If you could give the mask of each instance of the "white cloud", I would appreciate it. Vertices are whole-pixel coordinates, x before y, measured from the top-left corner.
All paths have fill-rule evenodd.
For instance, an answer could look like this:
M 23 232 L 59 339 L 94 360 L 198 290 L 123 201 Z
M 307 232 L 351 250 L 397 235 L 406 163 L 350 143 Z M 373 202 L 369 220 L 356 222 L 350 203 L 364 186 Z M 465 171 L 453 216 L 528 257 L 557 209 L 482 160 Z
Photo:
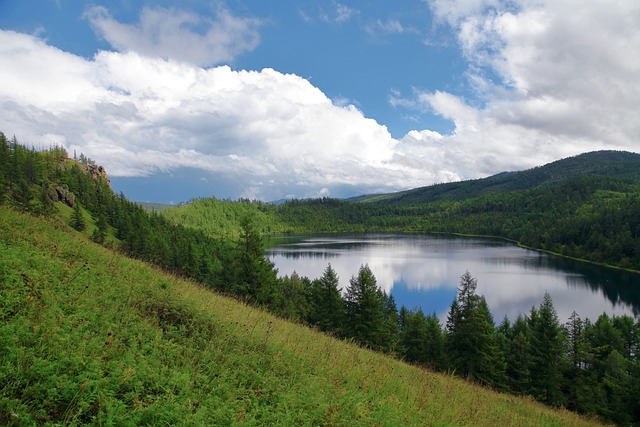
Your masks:
M 472 98 L 442 91 L 416 92 L 407 100 L 395 91 L 389 101 L 400 108 L 421 109 L 453 121 L 455 128 L 450 135 L 427 130 L 414 130 L 399 140 L 393 139 L 385 126 L 365 117 L 356 107 L 339 100 L 333 101 L 304 78 L 267 69 L 260 71 L 236 71 L 224 66 L 207 69 L 180 60 L 153 58 L 153 50 L 142 55 L 130 46 L 120 52 L 101 52 L 89 60 L 62 51 L 34 37 L 9 31 L 0 32 L 0 130 L 31 144 L 59 142 L 102 163 L 113 176 L 143 176 L 184 167 L 200 169 L 229 180 L 246 196 L 274 199 L 288 196 L 341 195 L 402 189 L 532 167 L 566 156 L 599 149 L 624 149 L 638 152 L 640 97 L 640 26 L 640 4 L 634 1 L 577 3 L 566 0 L 522 4 L 472 1 L 449 1 L 447 11 L 440 0 L 430 2 L 443 25 L 450 25 L 469 64 L 469 83 L 476 92 Z M 154 26 L 142 19 L 138 26 L 124 28 L 146 36 Z M 177 16 L 168 28 L 179 29 L 188 18 Z
M 303 21 L 308 22 L 312 22 L 317 19 L 326 23 L 335 24 L 343 24 L 348 22 L 356 15 L 360 14 L 359 10 L 338 2 L 333 1 L 326 5 L 316 6 L 313 11 L 298 9 L 298 12 Z
M 562 157 L 598 149 L 618 149 L 638 151 L 640 127 L 636 112 L 640 110 L 640 28 L 640 3 L 630 0 L 611 3 L 603 1 L 582 2 L 575 0 L 508 1 L 476 0 L 430 0 L 429 4 L 437 20 L 454 30 L 459 46 L 469 65 L 467 73 L 469 84 L 474 91 L 472 106 L 464 97 L 444 92 L 418 92 L 406 100 L 394 92 L 390 100 L 392 105 L 429 111 L 451 120 L 455 125 L 455 130 L 438 141 L 443 151 L 441 167 L 463 177 L 477 177 L 504 170 L 535 166 Z M 404 138 L 415 146 L 416 134 L 411 133 Z M 422 138 L 429 147 L 435 142 Z
M 266 189 L 299 196 L 335 194 L 335 188 L 357 188 L 359 192 L 403 188 L 424 183 L 422 170 L 392 162 L 399 142 L 392 138 L 385 127 L 366 117 L 353 105 L 336 105 L 323 93 L 304 78 L 267 69 L 260 71 L 235 71 L 225 66 L 205 69 L 181 62 L 149 58 L 135 53 L 99 52 L 91 61 L 65 53 L 31 36 L 0 30 L 0 80 L 11 83 L 0 87 L 0 129 L 27 141 L 63 143 L 71 151 L 82 152 L 104 165 L 112 176 L 146 176 L 155 172 L 190 167 L 228 176 L 240 183 L 246 194 L 264 198 Z M 65 135 L 64 140 L 41 141 L 53 135 Z M 34 66 L 45 59 L 48 67 Z
M 345 22 L 351 19 L 354 15 L 358 14 L 358 10 L 347 6 L 343 4 L 336 4 L 336 8 L 335 21 L 340 23 Z
M 183 10 L 145 7 L 141 13 L 140 22 L 136 24 L 124 24 L 117 21 L 111 16 L 107 9 L 101 6 L 94 6 L 87 9 L 85 15 L 97 33 L 113 47 L 121 51 L 134 51 L 147 56 L 185 61 L 195 64 L 205 66 L 228 62 L 245 52 L 253 50 L 259 44 L 260 38 L 258 31 L 261 21 L 257 19 L 236 17 L 223 8 L 219 10 L 214 20 Z
M 378 20 L 366 26 L 365 27 L 365 31 L 371 36 L 376 36 L 394 34 L 402 34 L 406 33 L 419 34 L 419 31 L 415 28 L 411 26 L 406 26 L 396 19 L 389 19 L 385 21 Z

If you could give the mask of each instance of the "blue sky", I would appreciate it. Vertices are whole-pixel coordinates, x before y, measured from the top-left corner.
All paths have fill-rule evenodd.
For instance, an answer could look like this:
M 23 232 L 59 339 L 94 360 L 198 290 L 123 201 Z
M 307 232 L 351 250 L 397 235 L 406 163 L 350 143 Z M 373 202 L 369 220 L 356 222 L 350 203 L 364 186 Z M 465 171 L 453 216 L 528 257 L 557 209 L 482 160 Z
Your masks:
M 279 199 L 326 196 L 345 197 L 366 193 L 394 191 L 442 182 L 482 177 L 508 170 L 524 169 L 583 152 L 604 149 L 639 151 L 640 71 L 640 4 L 634 0 L 580 2 L 576 0 L 411 0 L 392 2 L 283 0 L 276 2 L 232 0 L 140 1 L 0 0 L 0 130 L 29 145 L 44 146 L 56 143 L 89 156 L 107 168 L 114 189 L 133 200 L 177 203 L 196 197 Z

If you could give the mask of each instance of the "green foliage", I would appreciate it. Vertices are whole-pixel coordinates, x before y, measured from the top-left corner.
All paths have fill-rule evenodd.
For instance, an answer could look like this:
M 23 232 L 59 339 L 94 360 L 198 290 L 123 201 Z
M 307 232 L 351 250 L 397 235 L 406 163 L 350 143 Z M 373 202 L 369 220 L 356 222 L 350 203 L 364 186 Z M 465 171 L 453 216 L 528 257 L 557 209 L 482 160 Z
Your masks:
M 83 231 L 87 228 L 84 216 L 79 204 L 74 207 L 73 213 L 70 224 L 72 228 L 76 229 L 78 231 Z
M 354 339 L 358 343 L 371 348 L 380 350 L 384 348 L 383 332 L 385 323 L 385 296 L 378 286 L 376 279 L 368 265 L 362 265 L 359 270 L 358 275 L 351 278 L 350 283 L 346 290 L 345 298 L 347 322 L 347 336 Z
M 468 272 L 462 277 L 458 297 L 452 304 L 444 335 L 437 317 L 396 307 L 394 299 L 380 290 L 370 269 L 363 265 L 343 297 L 330 265 L 322 278 L 313 280 L 293 274 L 278 280 L 273 264 L 264 258 L 261 233 L 298 231 L 425 230 L 500 235 L 543 249 L 633 268 L 639 264 L 640 203 L 634 156 L 611 154 L 606 167 L 599 168 L 576 158 L 522 174 L 508 174 L 481 184 L 479 193 L 473 184 L 460 184 L 459 196 L 412 204 L 411 197 L 380 197 L 376 203 L 357 203 L 327 199 L 292 201 L 276 206 L 242 200 L 236 202 L 202 199 L 183 207 L 151 213 L 113 193 L 93 162 L 82 154 L 80 164 L 69 159 L 65 151 L 56 147 L 38 153 L 0 135 L 0 203 L 35 214 L 65 218 L 60 222 L 44 223 L 17 217 L 15 211 L 0 205 L 0 274 L 0 357 L 0 415 L 4 424 L 147 424 L 203 423 L 215 418 L 222 424 L 300 424 L 302 417 L 329 424 L 407 424 L 406 407 L 398 410 L 398 393 L 376 407 L 373 395 L 344 391 L 347 385 L 369 384 L 374 391 L 369 366 L 361 367 L 358 379 L 336 379 L 329 368 L 304 371 L 321 359 L 331 363 L 345 359 L 344 372 L 353 373 L 353 350 L 336 357 L 325 343 L 306 359 L 293 359 L 289 356 L 307 352 L 319 340 L 317 335 L 284 354 L 282 349 L 291 345 L 291 328 L 271 347 L 273 318 L 263 318 L 248 326 L 245 319 L 257 314 L 235 305 L 231 311 L 216 304 L 221 316 L 201 304 L 213 296 L 202 288 L 195 299 L 174 292 L 193 287 L 148 269 L 65 233 L 66 224 L 84 225 L 92 240 L 276 313 L 415 363 L 453 372 L 483 383 L 621 423 L 640 422 L 639 323 L 628 317 L 600 317 L 595 323 L 573 316 L 566 328 L 559 324 L 549 296 L 527 317 L 504 321 L 497 330 L 484 298 L 475 294 L 476 282 Z M 416 411 L 424 416 L 441 415 L 436 424 L 478 424 L 480 413 L 476 390 L 472 392 L 476 415 L 469 419 L 450 408 L 450 391 L 440 406 L 408 394 L 403 402 L 423 402 Z M 389 390 L 402 390 L 407 384 L 389 383 Z M 319 393 L 331 399 L 310 404 Z M 493 401 L 489 424 L 497 423 Z M 418 375 L 414 370 L 408 377 L 413 385 Z M 296 360 L 293 366 L 281 364 L 282 360 Z M 307 389 L 305 397 L 297 398 L 299 389 Z M 591 176 L 576 176 L 587 170 Z M 505 406 L 513 410 L 513 399 Z
M 342 289 L 338 287 L 339 281 L 337 274 L 330 264 L 329 264 L 325 270 L 322 277 L 312 281 L 310 292 L 311 307 L 308 316 L 309 323 L 318 327 L 321 331 L 332 332 L 339 336 L 344 335 L 345 319 L 346 315 L 345 308 L 345 304 L 341 292 Z
M 420 308 L 416 308 L 409 311 L 403 307 L 400 312 L 401 326 L 399 337 L 400 352 L 406 361 L 427 366 L 433 369 L 440 370 L 444 370 L 446 366 L 444 352 L 444 338 L 439 320 L 434 313 L 426 317 Z
M 277 281 L 276 272 L 271 262 L 264 258 L 264 253 L 262 239 L 255 228 L 251 217 L 245 217 L 241 222 L 241 233 L 237 245 L 234 249 L 235 253 L 233 260 L 225 265 L 225 273 L 231 293 L 260 305 L 270 306 L 275 304 L 278 297 Z
M 596 425 L 569 412 L 557 412 L 525 400 L 484 390 L 446 375 L 435 374 L 324 335 L 251 308 L 89 242 L 63 224 L 23 215 L 0 205 L 0 425 L 425 425 L 475 425 L 482 426 L 528 424 L 555 425 Z
M 452 304 L 448 315 L 446 344 L 450 365 L 456 372 L 465 377 L 476 380 L 488 385 L 498 385 L 502 377 L 502 365 L 499 360 L 499 355 L 496 340 L 493 320 L 483 296 L 476 295 L 477 281 L 468 271 L 461 277 L 457 298 Z
M 538 310 L 532 308 L 529 322 L 530 334 L 530 371 L 535 373 L 531 378 L 531 386 L 530 393 L 535 397 L 549 404 L 561 404 L 561 377 L 564 352 L 564 336 L 549 293 L 545 293 L 544 299 Z

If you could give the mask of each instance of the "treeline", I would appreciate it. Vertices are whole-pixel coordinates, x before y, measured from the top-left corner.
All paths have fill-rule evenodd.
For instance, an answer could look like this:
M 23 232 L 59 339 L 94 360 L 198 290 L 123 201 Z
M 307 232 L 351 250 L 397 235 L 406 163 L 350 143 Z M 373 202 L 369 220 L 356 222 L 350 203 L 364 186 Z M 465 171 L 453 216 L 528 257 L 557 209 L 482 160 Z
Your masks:
M 249 214 L 254 217 L 258 231 L 265 234 L 282 233 L 393 231 L 449 232 L 502 237 L 532 248 L 540 249 L 571 257 L 634 270 L 640 270 L 640 182 L 621 180 L 598 176 L 585 176 L 529 189 L 489 194 L 464 200 L 438 201 L 415 204 L 405 204 L 382 200 L 375 202 L 353 202 L 332 199 L 292 200 L 278 206 L 248 201 L 235 202 L 210 199 L 199 199 L 180 207 L 166 210 L 161 213 L 176 223 L 201 230 L 212 236 L 220 236 L 232 230 L 239 230 L 239 219 Z
M 631 269 L 640 270 L 640 185 L 599 177 L 583 177 L 562 183 L 533 189 L 495 195 L 490 195 L 458 202 L 440 202 L 435 205 L 439 208 L 425 216 L 424 227 L 426 231 L 444 231 L 499 236 L 514 240 L 531 247 L 550 251 L 572 257 Z
M 375 277 L 367 265 L 362 266 L 356 276 L 352 277 L 344 293 L 339 287 L 336 273 L 329 264 L 321 278 L 313 280 L 295 275 L 282 279 L 289 303 L 286 315 L 340 337 L 353 340 L 365 346 L 397 356 L 409 362 L 461 376 L 504 392 L 531 396 L 537 400 L 553 406 L 560 406 L 622 425 L 640 423 L 640 322 L 627 315 L 610 317 L 603 313 L 594 323 L 574 312 L 564 325 L 559 320 L 550 297 L 547 293 L 539 307 L 533 307 L 528 315 L 521 315 L 512 322 L 506 316 L 497 327 L 484 298 L 476 293 L 477 281 L 467 271 L 461 278 L 456 299 L 451 304 L 445 325 L 433 314 L 425 315 L 420 308 L 408 309 L 404 306 L 398 311 L 392 295 L 385 294 L 377 285 Z
M 157 213 L 149 213 L 123 196 L 113 194 L 106 179 L 95 172 L 91 163 L 74 161 L 58 146 L 42 152 L 24 147 L 0 133 L 0 202 L 41 215 L 55 215 L 57 208 L 53 200 L 71 205 L 80 216 L 73 215 L 70 224 L 82 229 L 95 240 L 176 273 L 193 279 L 211 288 L 265 308 L 283 317 L 311 325 L 329 333 L 437 370 L 451 372 L 500 390 L 529 395 L 549 404 L 562 406 L 623 424 L 640 421 L 640 368 L 638 360 L 640 325 L 628 316 L 610 318 L 604 315 L 594 323 L 574 315 L 566 325 L 560 324 L 549 296 L 538 308 L 510 323 L 506 318 L 497 328 L 483 298 L 475 293 L 475 281 L 468 272 L 462 277 L 457 298 L 452 303 L 446 325 L 442 326 L 434 314 L 426 315 L 418 309 L 397 308 L 393 297 L 381 291 L 373 274 L 367 266 L 362 266 L 344 291 L 338 288 L 338 279 L 330 265 L 321 278 L 312 280 L 295 274 L 279 278 L 272 263 L 264 258 L 260 217 L 239 209 L 232 216 L 242 215 L 233 239 L 214 238 L 198 229 L 181 225 Z M 356 224 L 366 228 L 368 224 L 412 224 L 426 227 L 424 218 L 439 213 L 433 206 L 407 207 L 384 206 L 373 209 L 364 204 L 351 211 L 348 202 L 324 199 L 311 202 L 290 202 L 280 207 L 245 202 L 244 209 L 259 209 L 267 216 L 279 211 L 280 225 L 296 222 L 301 227 L 321 226 L 322 212 L 334 212 L 330 220 L 338 227 Z M 86 217 L 91 219 L 82 228 L 78 222 Z M 468 209 L 470 205 L 458 205 L 456 209 Z M 306 212 L 308 216 L 298 217 L 295 213 Z

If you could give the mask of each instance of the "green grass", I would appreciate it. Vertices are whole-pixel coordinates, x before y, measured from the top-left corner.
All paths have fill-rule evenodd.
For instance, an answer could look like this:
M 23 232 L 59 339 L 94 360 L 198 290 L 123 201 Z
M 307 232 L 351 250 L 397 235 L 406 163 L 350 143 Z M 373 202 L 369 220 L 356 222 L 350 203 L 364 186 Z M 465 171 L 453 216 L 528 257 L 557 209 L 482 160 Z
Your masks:
M 66 225 L 21 214 L 0 205 L 0 424 L 5 425 L 334 425 L 356 426 L 453 425 L 495 426 L 500 425 L 591 425 L 595 422 L 524 399 L 487 390 L 446 375 L 433 373 L 330 337 L 221 296 L 188 281 L 181 280 L 92 243 Z

